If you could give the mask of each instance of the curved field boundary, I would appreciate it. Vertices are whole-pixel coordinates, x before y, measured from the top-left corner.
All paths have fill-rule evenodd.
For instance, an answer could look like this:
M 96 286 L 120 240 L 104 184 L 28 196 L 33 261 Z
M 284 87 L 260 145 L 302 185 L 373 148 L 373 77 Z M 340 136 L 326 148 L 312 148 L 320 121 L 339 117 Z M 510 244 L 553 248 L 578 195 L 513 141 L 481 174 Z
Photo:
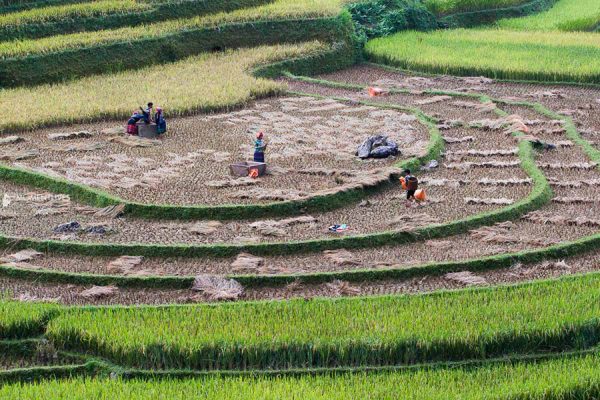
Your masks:
M 298 300 L 279 302 L 253 302 L 211 305 L 148 307 L 91 307 L 67 309 L 48 323 L 47 335 L 59 348 L 89 352 L 121 364 L 142 368 L 241 369 L 268 368 L 403 365 L 427 362 L 493 358 L 503 355 L 549 351 L 553 349 L 587 349 L 600 342 L 600 325 L 598 304 L 588 300 L 597 297 L 600 274 L 594 273 L 523 284 L 454 291 L 412 296 L 388 296 L 341 299 Z M 507 315 L 517 315 L 518 323 L 506 328 Z M 308 314 L 318 320 L 306 323 Z M 382 325 L 374 321 L 382 317 L 386 322 Z M 405 320 L 412 317 L 414 321 L 408 325 Z M 122 336 L 116 332 L 129 332 Z
M 315 284 L 333 281 L 337 279 L 352 282 L 370 282 L 391 279 L 406 279 L 418 277 L 442 275 L 452 272 L 467 271 L 473 272 L 509 268 L 517 263 L 527 265 L 551 259 L 562 259 L 588 253 L 600 249 L 600 233 L 573 241 L 567 242 L 545 248 L 523 251 L 467 260 L 425 264 L 417 266 L 401 268 L 375 269 L 368 268 L 337 272 L 322 272 L 303 274 L 257 275 L 230 275 L 226 278 L 234 279 L 246 287 L 282 286 L 297 281 L 309 284 Z M 0 265 L 0 276 L 22 280 L 82 285 L 113 285 L 125 288 L 171 289 L 187 289 L 191 287 L 196 277 L 190 276 L 156 276 L 136 277 L 79 273 L 73 273 L 42 269 L 34 270 Z
M 313 210 L 324 211 L 335 209 L 358 201 L 373 192 L 381 189 L 398 175 L 391 168 L 389 172 L 382 173 L 379 181 L 373 185 L 368 187 L 360 186 L 348 188 L 329 194 L 317 194 L 303 200 L 284 201 L 265 204 L 246 205 L 192 206 L 159 205 L 130 202 L 107 193 L 84 185 L 15 167 L 0 164 L 0 179 L 48 190 L 52 192 L 66 194 L 75 200 L 87 204 L 99 207 L 118 204 L 125 204 L 125 213 L 131 216 L 152 219 L 217 219 L 221 220 L 261 218 L 269 216 L 280 216 L 291 215 Z M 415 157 L 398 163 L 394 166 L 399 169 L 406 168 L 416 169 L 431 160 L 439 157 L 444 147 L 443 140 L 432 119 L 418 110 L 400 107 L 391 107 L 368 103 L 379 108 L 391 108 L 411 113 L 417 117 L 418 121 L 428 129 L 430 137 L 428 147 L 424 157 Z M 268 67 L 260 74 L 269 75 L 272 67 Z
M 551 81 L 553 82 L 519 79 L 506 79 L 499 78 L 493 79 L 497 82 L 525 84 L 544 86 L 554 86 L 558 85 L 565 86 L 569 86 L 587 88 L 600 88 L 600 84 L 579 82 L 559 81 Z M 432 72 L 418 71 L 407 69 L 401 67 L 377 63 L 375 62 L 366 61 L 364 64 L 390 71 L 402 73 L 407 75 L 418 76 L 426 76 L 433 77 L 448 76 L 441 74 Z M 306 76 L 310 76 L 310 74 L 303 74 Z M 526 102 L 526 104 L 533 104 L 535 103 L 530 103 Z M 564 118 L 566 117 L 562 116 L 560 117 Z
M 21 382 L 33 382 L 58 379 L 69 379 L 75 377 L 93 377 L 103 374 L 107 376 L 110 372 L 103 363 L 94 360 L 81 364 L 54 366 L 44 366 L 4 370 L 0 370 L 0 385 Z
M 529 142 L 523 141 L 519 145 L 519 156 L 522 168 L 533 181 L 533 189 L 528 197 L 502 209 L 479 214 L 445 224 L 434 225 L 408 232 L 383 232 L 339 238 L 301 241 L 238 245 L 225 244 L 199 245 L 155 245 L 133 244 L 92 244 L 86 243 L 28 239 L 0 236 L 0 247 L 23 248 L 33 248 L 39 251 L 106 256 L 137 255 L 149 257 L 167 256 L 182 257 L 225 257 L 234 256 L 241 252 L 249 252 L 256 255 L 273 255 L 314 252 L 333 249 L 341 249 L 364 248 L 394 244 L 409 243 L 414 241 L 445 237 L 466 232 L 477 227 L 519 218 L 529 212 L 537 209 L 551 200 L 553 193 L 544 175 L 535 164 L 533 148 Z M 473 97 L 485 102 L 490 97 L 478 95 L 467 95 L 448 91 L 448 95 Z M 386 105 L 390 108 L 404 109 L 403 107 Z M 431 151 L 436 146 L 429 146 Z M 340 86 L 344 84 L 334 84 Z
M 252 370 L 248 371 L 232 370 L 203 371 L 199 370 L 151 370 L 131 369 L 113 364 L 106 360 L 94 359 L 80 365 L 67 366 L 37 367 L 0 371 L 0 383 L 35 382 L 48 379 L 58 379 L 80 377 L 117 377 L 123 381 L 138 380 L 154 382 L 166 379 L 178 379 L 227 378 L 237 377 L 242 378 L 293 378 L 325 376 L 334 374 L 338 375 L 417 372 L 421 370 L 433 371 L 448 370 L 458 368 L 473 369 L 505 365 L 524 364 L 535 364 L 539 362 L 569 360 L 598 354 L 598 347 L 585 350 L 525 355 L 520 355 L 482 360 L 455 361 L 408 365 L 375 367 L 360 367 L 312 368 L 276 370 Z M 69 374 L 62 374 L 68 370 Z
M 408 268 L 368 269 L 338 272 L 326 272 L 306 274 L 278 275 L 229 275 L 247 287 L 278 285 L 284 285 L 298 279 L 306 283 L 319 283 L 340 279 L 353 282 L 408 278 L 426 275 L 437 275 L 464 270 L 477 271 L 506 268 L 518 263 L 529 264 L 549 259 L 558 259 L 583 254 L 600 248 L 600 234 L 599 234 L 545 248 L 467 260 L 441 263 L 432 263 Z M 40 280 L 61 283 L 107 285 L 112 284 L 123 287 L 154 288 L 190 288 L 194 277 L 159 276 L 149 277 L 131 277 L 104 275 L 71 273 L 47 270 L 29 270 L 4 266 L 0 266 L 0 275 L 25 280 Z M 502 101 L 497 99 L 491 99 L 499 103 L 528 106 L 549 117 L 566 121 L 567 134 L 569 138 L 582 147 L 591 160 L 600 163 L 600 152 L 581 137 L 571 119 L 556 113 L 538 103 Z M 328 82 L 329 86 L 351 88 L 352 85 L 333 82 Z M 295 77 L 315 83 L 315 79 Z M 435 91 L 433 93 L 446 93 Z
M 112 29 L 128 26 L 133 26 L 158 22 L 172 19 L 185 18 L 220 12 L 228 12 L 243 8 L 254 7 L 270 3 L 274 0 L 173 0 L 161 2 L 141 2 L 151 8 L 134 11 L 117 11 L 101 15 L 77 16 L 63 15 L 61 19 L 54 19 L 46 21 L 25 23 L 14 25 L 0 25 L 0 35 L 5 41 L 16 39 L 39 38 L 46 36 L 59 35 L 76 32 Z M 4 11 L 0 7 L 0 14 Z
M 0 247 L 21 248 L 33 248 L 39 251 L 78 254 L 111 256 L 130 255 L 140 255 L 148 257 L 200 257 L 204 256 L 215 257 L 235 256 L 240 252 L 249 252 L 256 255 L 277 255 L 297 253 L 316 252 L 333 249 L 367 248 L 371 247 L 414 242 L 414 241 L 445 237 L 462 233 L 481 226 L 516 219 L 529 212 L 537 209 L 548 202 L 552 196 L 552 191 L 545 177 L 535 164 L 531 143 L 522 140 L 519 146 L 519 155 L 523 169 L 533 181 L 533 189 L 528 197 L 502 209 L 479 214 L 445 224 L 434 225 L 408 232 L 404 231 L 396 232 L 392 231 L 330 239 L 324 239 L 290 242 L 265 243 L 241 245 L 223 245 L 219 244 L 207 245 L 170 245 L 118 244 L 95 244 L 46 240 L 22 239 L 7 237 L 0 237 Z
M 572 43 L 562 46 L 571 54 L 570 58 L 578 60 L 577 69 L 561 64 L 560 59 L 552 56 L 556 50 L 551 43 L 577 39 L 581 42 L 585 41 L 584 34 L 591 41 L 596 41 L 595 33 L 577 32 L 560 32 L 546 31 L 532 32 L 486 29 L 488 30 L 465 30 L 435 31 L 423 34 L 411 31 L 399 32 L 396 38 L 380 38 L 368 43 L 369 50 L 366 58 L 375 63 L 431 74 L 440 74 L 460 76 L 484 76 L 503 81 L 535 81 L 553 84 L 565 82 L 596 85 L 600 85 L 600 75 L 595 68 L 588 67 L 596 60 L 591 54 L 598 49 L 590 46 L 585 49 Z M 413 48 L 407 44 L 413 41 L 422 41 L 423 52 L 432 50 L 434 46 L 428 40 L 434 41 L 444 35 L 444 46 L 436 50 L 450 54 L 463 51 L 467 54 L 476 54 L 477 50 L 486 44 L 486 36 L 496 35 L 505 39 L 517 36 L 513 41 L 505 41 L 498 45 L 501 51 L 520 53 L 514 58 L 518 59 L 526 53 L 533 61 L 520 65 L 507 58 L 503 61 L 493 60 L 493 56 L 502 52 L 490 52 L 490 57 L 484 52 L 478 55 L 479 59 L 464 60 L 455 58 L 447 62 L 438 63 L 435 58 L 418 60 L 415 52 L 408 56 L 384 50 L 377 52 L 372 48 L 383 45 L 404 46 L 404 50 Z M 535 35 L 541 38 L 536 43 L 523 43 L 524 38 Z M 470 40 L 462 41 L 454 37 L 461 36 Z M 480 63 L 479 58 L 488 61 Z M 473 42 L 481 40 L 478 45 Z M 415 38 L 424 34 L 423 38 Z M 543 62 L 545 57 L 547 62 Z
M 162 36 L 110 43 L 99 44 L 90 46 L 22 57 L 0 59 L 0 87 L 27 86 L 60 81 L 90 75 L 129 69 L 138 69 L 142 67 L 162 63 L 171 62 L 216 49 L 251 47 L 262 45 L 305 42 L 315 40 L 331 43 L 352 38 L 353 27 L 349 13 L 343 11 L 340 15 L 332 17 L 301 19 L 260 20 L 255 21 L 223 24 L 219 26 L 184 30 Z
M 558 0 L 533 0 L 526 3 L 509 7 L 455 13 L 438 17 L 440 27 L 449 28 L 464 27 L 468 27 L 490 23 L 503 18 L 520 17 L 540 12 L 545 11 L 552 7 Z

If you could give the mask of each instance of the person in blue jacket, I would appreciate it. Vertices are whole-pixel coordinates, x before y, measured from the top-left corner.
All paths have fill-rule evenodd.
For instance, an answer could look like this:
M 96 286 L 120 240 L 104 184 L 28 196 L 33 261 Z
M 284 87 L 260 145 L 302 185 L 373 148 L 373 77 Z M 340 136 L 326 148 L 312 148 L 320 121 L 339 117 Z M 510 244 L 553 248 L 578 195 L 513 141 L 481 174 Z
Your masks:
M 265 162 L 265 150 L 267 146 L 264 140 L 264 136 L 263 132 L 258 132 L 256 136 L 256 140 L 254 142 L 254 162 L 258 162 L 263 163 Z
M 158 134 L 162 134 L 166 132 L 167 128 L 167 124 L 165 119 L 163 115 L 163 111 L 161 107 L 156 107 L 156 112 L 154 116 L 154 122 L 156 123 L 157 127 L 157 132 Z
M 149 102 L 146 108 L 142 107 L 140 107 L 140 109 L 142 113 L 142 118 L 146 124 L 149 124 L 151 121 L 153 107 L 153 103 L 151 102 Z
M 127 133 L 131 135 L 137 135 L 138 133 L 138 129 L 136 123 L 143 118 L 142 117 L 142 116 L 138 110 L 134 110 L 131 117 L 130 118 L 127 123 Z

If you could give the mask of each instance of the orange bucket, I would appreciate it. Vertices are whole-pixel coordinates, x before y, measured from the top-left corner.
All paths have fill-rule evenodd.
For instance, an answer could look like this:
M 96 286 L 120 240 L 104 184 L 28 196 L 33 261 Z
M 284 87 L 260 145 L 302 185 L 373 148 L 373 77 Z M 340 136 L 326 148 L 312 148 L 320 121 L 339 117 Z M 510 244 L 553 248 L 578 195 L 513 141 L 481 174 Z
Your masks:
M 249 174 L 248 176 L 255 179 L 259 177 L 259 173 L 258 169 L 254 168 L 253 168 L 249 170 Z
M 415 192 L 415 199 L 418 201 L 425 201 L 426 199 L 426 194 L 424 190 L 422 189 L 420 189 Z
M 399 178 L 401 185 L 402 189 L 405 190 L 407 189 L 406 183 L 406 179 L 404 177 L 400 177 L 400 180 Z
M 382 95 L 386 93 L 383 89 L 375 87 L 370 87 L 369 86 L 368 91 L 370 97 L 374 97 Z

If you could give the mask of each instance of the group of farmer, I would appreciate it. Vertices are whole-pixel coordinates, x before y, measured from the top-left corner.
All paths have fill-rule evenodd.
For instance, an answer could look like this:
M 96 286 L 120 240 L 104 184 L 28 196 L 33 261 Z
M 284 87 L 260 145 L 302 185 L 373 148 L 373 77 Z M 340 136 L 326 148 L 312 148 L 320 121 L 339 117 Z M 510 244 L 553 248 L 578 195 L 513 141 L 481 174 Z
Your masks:
M 402 188 L 406 191 L 406 206 L 409 207 L 416 201 L 423 201 L 425 195 L 423 191 L 418 189 L 419 182 L 417 178 L 412 174 L 410 169 L 405 169 L 402 174 L 400 180 Z M 256 139 L 254 141 L 254 162 L 265 163 L 265 150 L 267 146 L 263 132 L 259 131 L 256 135 Z
M 151 101 L 146 107 L 142 107 L 134 111 L 127 124 L 127 133 L 131 135 L 138 135 L 138 122 L 142 121 L 147 124 L 155 123 L 157 127 L 157 132 L 159 135 L 166 132 L 166 121 L 163 115 L 163 111 L 161 107 L 154 109 L 154 105 Z M 418 189 L 418 179 L 413 175 L 409 169 L 405 169 L 400 180 L 402 187 L 406 192 L 407 208 L 414 202 L 422 199 Z M 256 135 L 254 142 L 254 162 L 265 163 L 265 151 L 267 147 L 263 131 L 259 131 Z M 421 195 L 424 197 L 424 193 Z
M 162 108 L 158 107 L 154 108 L 153 102 L 149 102 L 146 107 L 141 107 L 133 111 L 132 115 L 127 122 L 127 133 L 131 135 L 138 135 L 138 122 L 142 121 L 147 124 L 155 123 L 156 125 L 157 134 L 160 135 L 166 132 L 167 126 L 166 121 L 164 117 Z

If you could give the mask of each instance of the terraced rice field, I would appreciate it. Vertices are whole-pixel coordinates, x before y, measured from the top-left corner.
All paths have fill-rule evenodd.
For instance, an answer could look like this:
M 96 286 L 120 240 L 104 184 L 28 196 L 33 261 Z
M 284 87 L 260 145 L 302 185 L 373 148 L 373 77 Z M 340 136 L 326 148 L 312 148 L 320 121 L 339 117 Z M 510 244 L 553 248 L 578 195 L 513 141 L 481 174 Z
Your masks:
M 370 59 L 411 70 L 467 76 L 484 75 L 492 78 L 535 81 L 599 83 L 597 56 L 599 37 L 594 31 L 600 23 L 600 11 L 598 3 L 593 1 L 587 3 L 574 0 L 560 0 L 547 11 L 527 17 L 500 20 L 497 27 L 485 27 L 474 29 L 461 29 L 443 30 L 429 33 L 415 32 L 402 32 L 392 36 L 371 41 L 366 45 Z
M 594 29 L 595 2 L 586 3 L 584 13 L 569 0 L 526 2 L 519 0 L 424 0 L 424 4 L 441 26 L 543 11 L 525 18 L 503 19 L 486 28 L 404 33 L 366 43 L 370 58 L 399 66 L 466 76 L 425 75 L 370 63 L 359 63 L 361 42 L 345 0 L 202 1 L 0 1 L 0 186 L 0 398 L 239 398 L 592 399 L 598 397 L 600 242 L 600 90 L 585 84 L 596 80 L 596 34 Z M 164 108 L 169 131 L 156 140 L 126 135 L 125 122 L 133 110 L 150 101 Z M 254 138 L 260 130 L 266 134 L 268 173 L 258 178 L 232 176 L 229 164 L 252 159 Z M 355 151 L 366 138 L 383 133 L 400 146 L 398 156 L 361 160 Z M 427 200 L 409 203 L 398 179 L 406 167 L 412 169 Z M 504 82 L 489 77 L 577 81 L 577 85 Z M 377 13 L 383 2 L 372 0 L 363 11 Z M 328 227 L 343 223 L 348 229 L 333 233 Z M 380 88 L 381 95 L 370 96 L 368 88 Z M 471 58 L 458 56 L 467 48 Z

